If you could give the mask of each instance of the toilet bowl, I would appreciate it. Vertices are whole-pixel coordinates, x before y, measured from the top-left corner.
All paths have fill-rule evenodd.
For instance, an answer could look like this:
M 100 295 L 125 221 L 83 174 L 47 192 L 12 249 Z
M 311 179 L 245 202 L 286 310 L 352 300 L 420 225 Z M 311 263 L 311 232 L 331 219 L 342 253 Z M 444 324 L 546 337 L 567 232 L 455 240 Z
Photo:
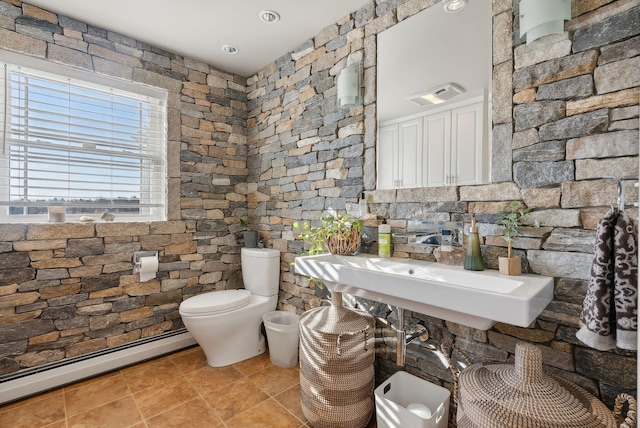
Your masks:
M 242 361 L 264 353 L 266 349 L 264 336 L 261 330 L 262 317 L 264 313 L 275 310 L 277 304 L 279 288 L 280 268 L 280 252 L 272 249 L 241 248 L 241 264 L 245 289 L 212 291 L 191 297 L 181 303 L 179 311 L 185 326 L 204 351 L 209 365 L 213 367 L 222 367 Z

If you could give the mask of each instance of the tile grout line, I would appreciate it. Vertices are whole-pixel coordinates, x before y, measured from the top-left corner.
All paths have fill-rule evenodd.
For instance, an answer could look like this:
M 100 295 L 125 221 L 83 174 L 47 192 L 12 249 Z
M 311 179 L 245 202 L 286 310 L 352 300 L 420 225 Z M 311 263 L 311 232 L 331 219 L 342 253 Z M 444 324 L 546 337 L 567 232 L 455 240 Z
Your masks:
M 268 398 L 241 412 L 228 419 L 230 421 L 248 412 L 267 400 L 272 399 L 271 395 L 257 384 L 249 378 L 251 376 L 262 371 L 270 366 L 267 366 L 248 375 L 236 368 L 242 375 L 242 378 L 239 379 L 230 383 L 231 384 L 241 381 L 249 382 L 268 397 Z M 227 421 L 221 418 L 225 427 L 228 428 Z M 235 368 L 235 364 L 231 365 Z
M 69 416 L 67 409 L 66 390 L 68 388 L 63 388 L 63 395 L 65 414 L 65 419 L 69 420 L 69 417 L 73 417 L 84 414 L 120 400 L 127 397 L 127 395 L 112 400 L 101 404 L 78 413 Z M 128 384 L 122 375 L 123 381 L 124 381 L 128 391 L 130 396 L 134 397 Z M 96 381 L 104 377 L 101 375 L 99 375 L 93 379 Z M 109 372 L 111 378 L 114 372 Z M 120 374 L 120 370 L 118 368 L 117 372 Z M 75 387 L 70 389 L 76 389 Z
M 306 426 L 307 422 L 302 421 L 297 415 L 293 414 L 293 413 L 289 408 L 285 406 L 277 400 L 274 395 L 274 397 L 273 398 L 289 413 L 292 415 L 302 423 L 301 427 L 302 427 Z M 296 383 L 298 384 L 292 386 L 285 390 L 280 392 L 278 395 L 280 395 L 292 389 L 297 387 L 300 388 L 300 383 Z
M 206 405 L 213 413 L 222 422 L 223 428 L 228 428 L 225 422 L 222 418 L 206 399 L 202 394 L 200 390 L 194 385 L 191 382 L 187 376 L 186 378 L 184 371 L 181 369 L 171 360 L 171 361 L 176 367 L 186 380 L 189 385 L 195 390 L 199 397 L 203 400 Z M 193 371 L 197 371 L 200 369 L 195 369 L 197 370 L 193 370 Z M 196 399 L 195 397 L 194 400 Z
M 166 412 L 170 411 L 179 407 L 193 400 L 188 400 L 174 404 L 173 402 L 171 406 L 164 409 L 159 413 L 152 415 L 147 418 L 141 413 L 142 418 L 146 425 L 147 420 L 157 416 L 161 415 Z M 183 380 L 182 382 L 186 381 L 196 392 L 198 391 L 194 388 L 193 388 L 184 374 L 181 370 L 179 370 L 181 376 L 182 376 Z M 134 394 L 133 397 L 134 401 L 139 409 L 138 404 Z M 148 389 L 152 388 L 156 389 L 158 387 L 154 386 L 147 388 Z M 175 365 L 172 360 L 171 363 Z
M 61 390 L 63 403 L 64 417 L 65 427 L 68 428 L 70 424 L 69 425 L 67 406 L 66 393 L 67 395 L 67 389 L 66 387 L 62 387 L 62 392 Z
M 300 428 L 305 426 L 307 423 L 302 421 L 285 406 L 276 399 L 276 396 L 281 394 L 295 387 L 300 385 L 300 383 L 293 385 L 288 388 L 273 395 L 266 391 L 248 377 L 255 375 L 272 367 L 278 367 L 272 364 L 259 370 L 255 372 L 250 375 L 245 376 L 246 379 L 251 382 L 259 389 L 263 392 L 271 399 L 288 413 L 301 423 Z M 251 408 L 246 410 L 238 415 L 234 416 L 235 417 L 247 412 L 263 402 L 257 404 Z M 299 369 L 294 368 L 298 373 L 299 378 Z M 266 399 L 262 402 L 267 401 Z
M 145 427 L 145 428 L 149 428 L 148 427 L 147 421 L 142 412 L 140 408 L 133 392 L 130 386 L 126 376 L 122 369 L 119 369 L 120 374 L 122 375 L 125 382 L 130 392 L 131 396 L 131 397 L 142 420 Z M 135 426 L 135 424 L 133 424 L 129 426 Z
M 302 427 L 306 426 L 306 422 L 301 421 L 299 417 L 294 414 L 290 409 L 283 404 L 278 401 L 277 396 L 296 387 L 300 387 L 300 384 L 298 380 L 298 383 L 287 388 L 273 395 L 269 394 L 268 392 L 263 390 L 267 395 L 271 398 L 283 408 L 296 419 L 302 422 L 301 428 Z M 295 368 L 294 368 L 298 373 L 298 379 L 299 377 L 299 370 Z

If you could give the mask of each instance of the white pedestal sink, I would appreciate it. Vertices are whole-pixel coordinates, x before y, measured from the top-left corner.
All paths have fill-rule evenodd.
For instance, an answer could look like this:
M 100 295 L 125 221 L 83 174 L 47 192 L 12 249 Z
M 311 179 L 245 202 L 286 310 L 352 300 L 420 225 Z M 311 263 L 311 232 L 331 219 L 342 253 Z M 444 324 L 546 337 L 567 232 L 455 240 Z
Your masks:
M 380 258 L 368 255 L 346 256 L 324 254 L 314 256 L 296 257 L 295 269 L 298 274 L 320 279 L 332 291 L 342 292 L 399 307 L 482 330 L 488 330 L 496 321 L 523 327 L 529 326 L 553 298 L 554 284 L 552 277 L 528 274 L 517 276 L 505 276 L 494 270 L 468 271 L 461 267 L 404 258 Z

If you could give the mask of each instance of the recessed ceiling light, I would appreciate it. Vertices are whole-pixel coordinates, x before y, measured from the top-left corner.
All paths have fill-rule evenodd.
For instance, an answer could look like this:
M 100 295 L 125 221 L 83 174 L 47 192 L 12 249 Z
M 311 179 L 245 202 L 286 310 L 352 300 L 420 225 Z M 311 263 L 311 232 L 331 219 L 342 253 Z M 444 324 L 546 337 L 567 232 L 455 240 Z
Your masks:
M 454 13 L 459 11 L 466 6 L 467 0 L 443 0 L 444 4 L 444 8 L 445 12 L 450 13 Z
M 238 48 L 232 45 L 227 44 L 222 46 L 222 50 L 226 53 L 231 54 L 235 54 L 238 52 Z
M 277 22 L 280 20 L 280 16 L 277 12 L 269 10 L 265 10 L 265 11 L 260 12 L 260 18 L 263 22 L 272 24 Z

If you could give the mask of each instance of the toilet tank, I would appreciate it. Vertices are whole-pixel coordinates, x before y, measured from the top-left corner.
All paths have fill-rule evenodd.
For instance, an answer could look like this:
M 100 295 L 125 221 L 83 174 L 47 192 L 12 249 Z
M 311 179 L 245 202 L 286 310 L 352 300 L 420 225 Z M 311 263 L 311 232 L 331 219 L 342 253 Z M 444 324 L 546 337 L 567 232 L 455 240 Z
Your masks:
M 280 253 L 278 250 L 263 248 L 241 248 L 241 263 L 244 287 L 252 293 L 263 296 L 270 296 L 277 295 L 279 291 L 280 275 Z

